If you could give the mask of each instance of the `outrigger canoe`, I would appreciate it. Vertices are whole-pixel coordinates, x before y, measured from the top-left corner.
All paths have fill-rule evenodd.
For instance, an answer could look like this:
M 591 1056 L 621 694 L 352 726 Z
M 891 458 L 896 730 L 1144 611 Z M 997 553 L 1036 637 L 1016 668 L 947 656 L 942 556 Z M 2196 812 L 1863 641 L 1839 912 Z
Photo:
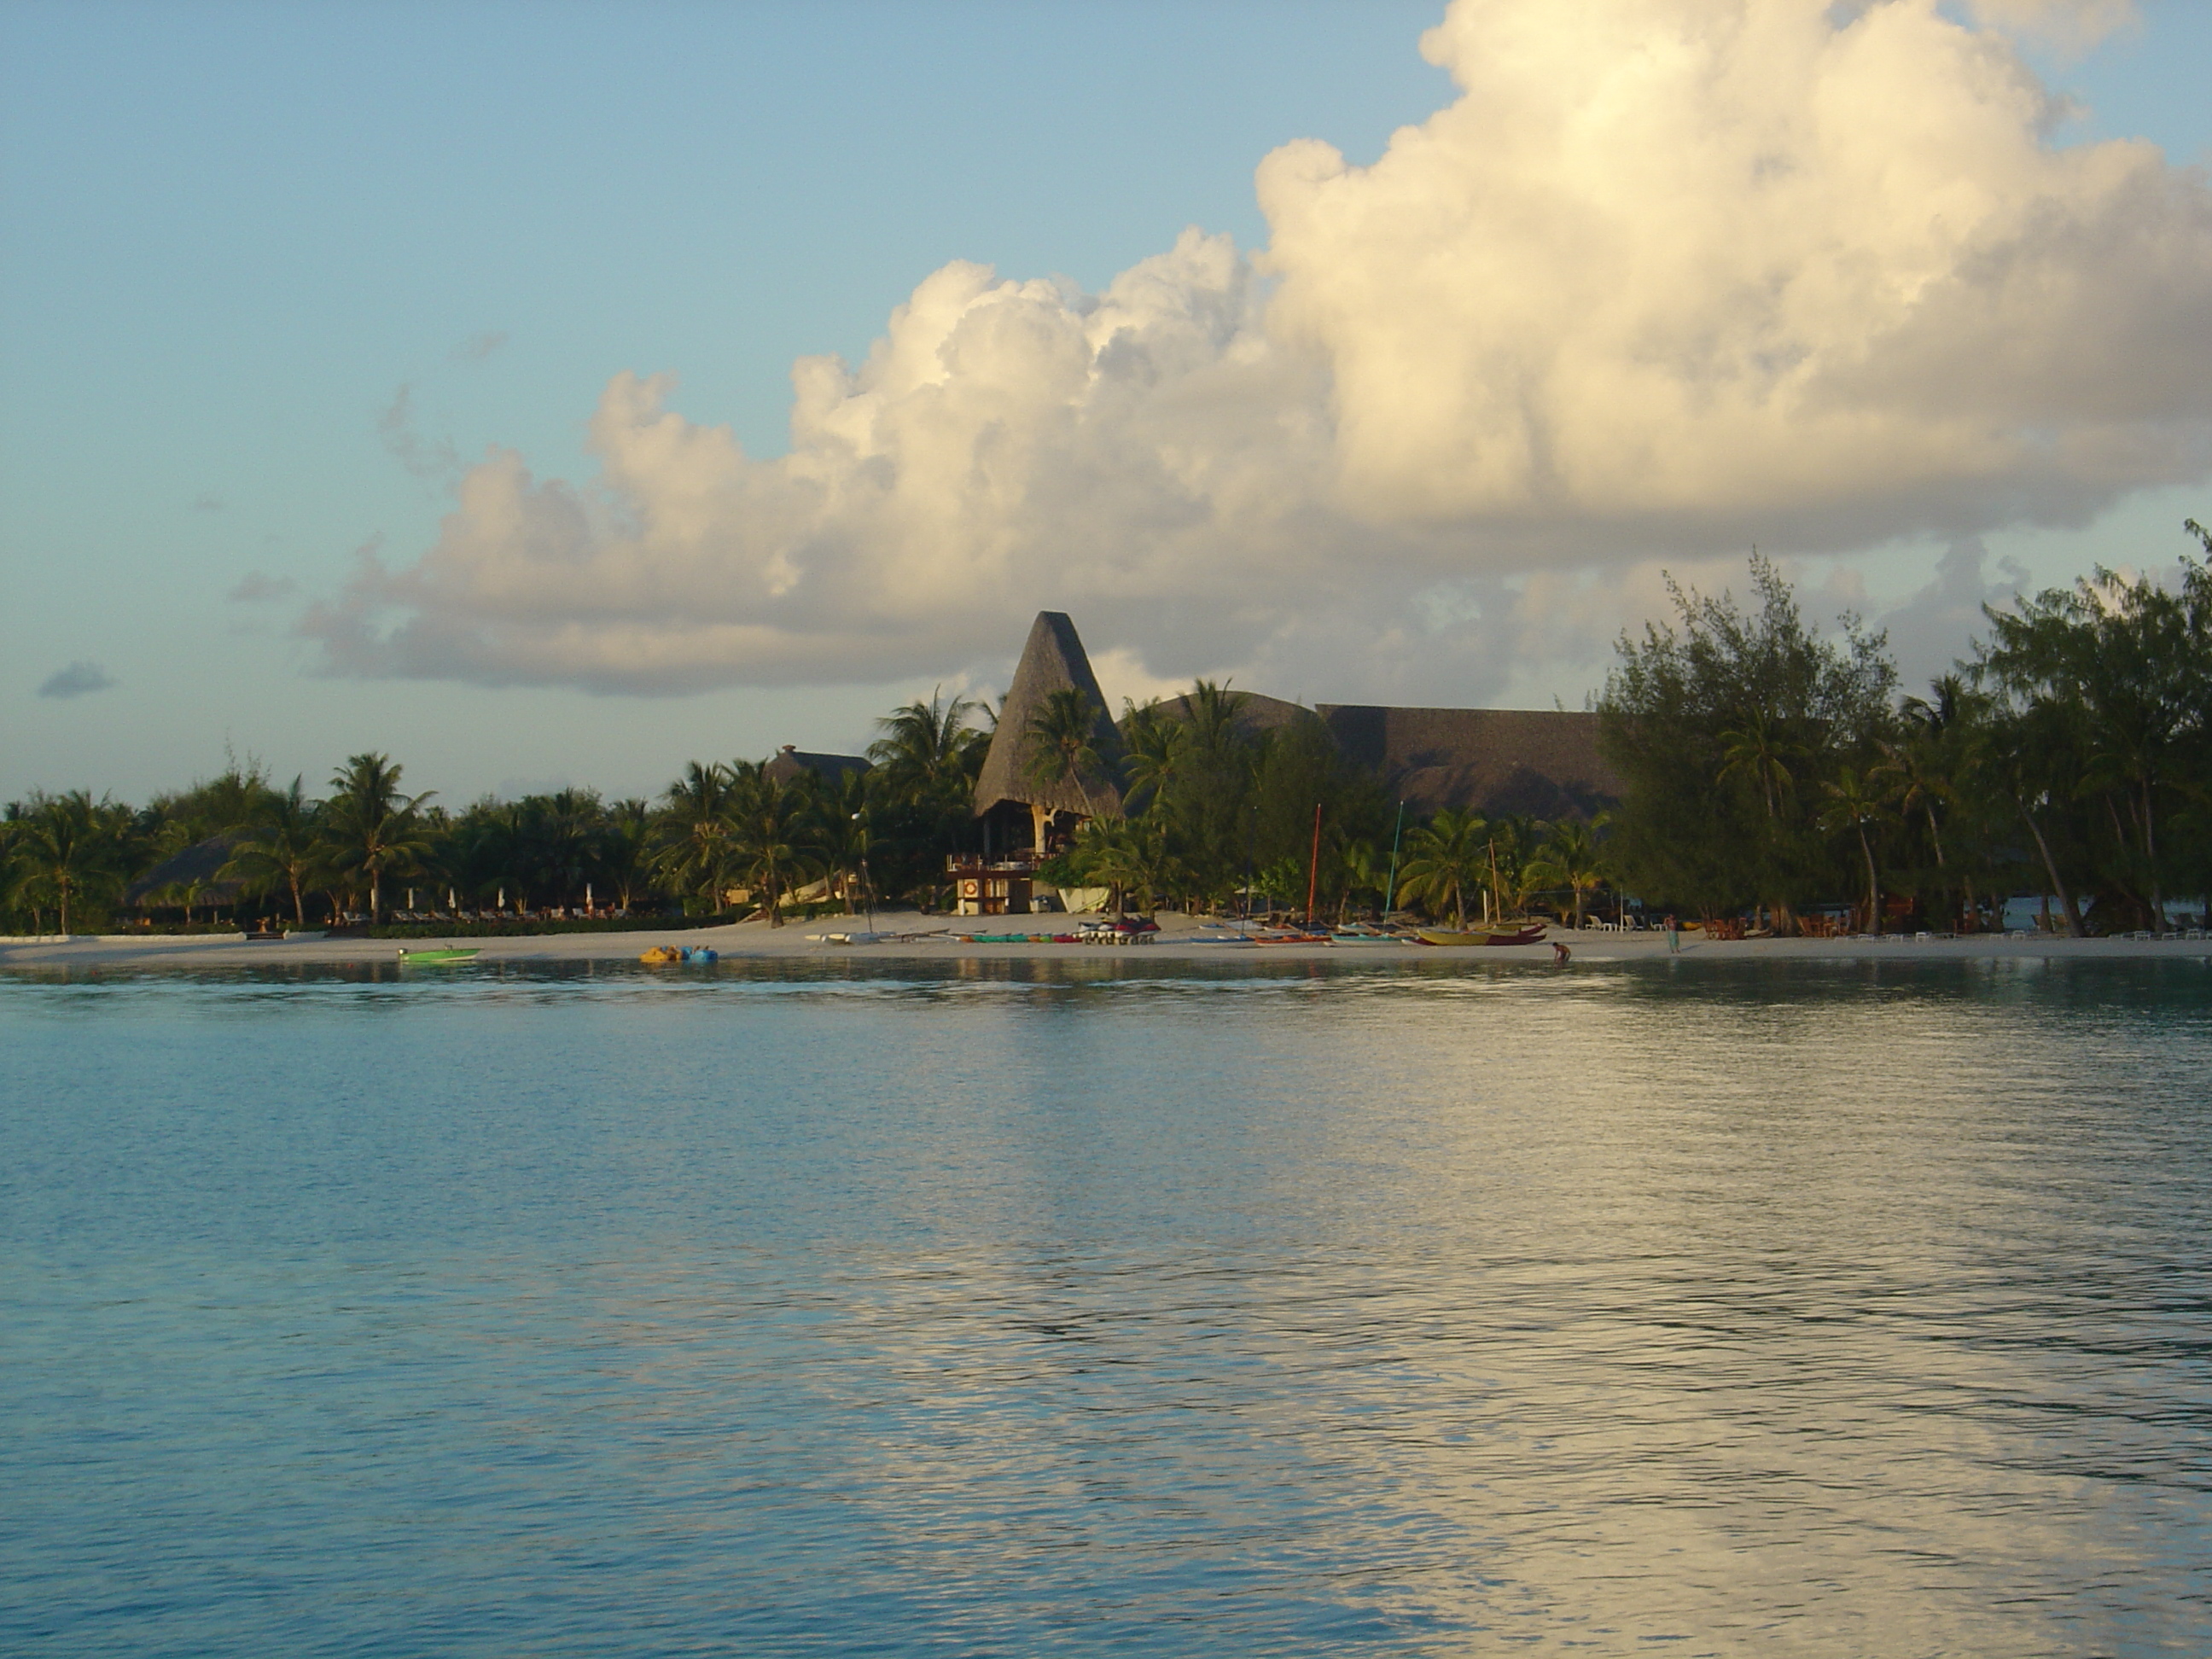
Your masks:
M 1526 945 L 1543 942 L 1546 930 L 1540 922 L 1516 928 L 1491 927 L 1463 932 L 1436 929 L 1419 929 L 1417 936 L 1424 945 L 1447 946 Z
M 431 965 L 464 962 L 476 957 L 479 953 L 478 948 L 440 948 L 416 951 L 402 948 L 398 952 L 398 960 L 404 964 Z

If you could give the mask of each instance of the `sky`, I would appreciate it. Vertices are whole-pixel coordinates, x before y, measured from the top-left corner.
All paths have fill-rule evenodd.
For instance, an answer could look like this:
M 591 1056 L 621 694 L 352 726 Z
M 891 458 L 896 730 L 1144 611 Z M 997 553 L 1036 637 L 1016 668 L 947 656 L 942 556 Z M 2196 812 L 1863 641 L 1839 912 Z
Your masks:
M 1753 547 L 1779 560 L 1816 617 L 1849 609 L 1887 629 L 1909 681 L 1966 653 L 1980 605 L 2106 564 L 2154 572 L 2188 550 L 2180 520 L 2212 518 L 2212 127 L 2192 72 L 2212 58 L 2212 6 L 2106 0 L 1647 0 L 1061 4 L 0 4 L 0 799 L 77 786 L 137 800 L 249 757 L 316 786 L 349 752 L 384 750 L 449 801 L 571 783 L 650 794 L 690 759 L 864 746 L 878 713 L 938 686 L 995 695 L 1036 609 L 1073 613 L 1110 696 L 1148 696 L 1204 673 L 1301 700 L 1578 708 L 1601 684 L 1617 633 L 1665 611 L 1666 578 L 1740 591 Z

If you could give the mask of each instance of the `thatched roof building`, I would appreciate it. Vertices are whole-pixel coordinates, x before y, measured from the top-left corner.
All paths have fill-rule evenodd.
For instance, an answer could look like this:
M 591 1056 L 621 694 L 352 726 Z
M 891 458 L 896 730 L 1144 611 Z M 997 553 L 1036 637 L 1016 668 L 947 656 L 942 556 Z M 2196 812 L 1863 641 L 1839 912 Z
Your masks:
M 1494 813 L 1521 813 L 1543 818 L 1589 817 L 1620 800 L 1623 784 L 1597 750 L 1597 716 L 1582 712 L 1326 705 L 1317 708 L 1348 758 L 1378 773 L 1392 793 L 1419 811 L 1432 812 L 1444 806 Z
M 236 879 L 218 879 L 218 872 L 229 860 L 239 838 L 237 835 L 227 833 L 212 836 L 179 851 L 131 883 L 125 890 L 125 902 L 133 906 L 167 902 L 181 902 L 181 899 L 157 898 L 154 896 L 172 887 L 181 889 L 198 884 L 192 902 L 196 905 L 227 905 L 236 902 L 243 891 L 243 883 Z
M 1236 727 L 1250 738 L 1287 726 L 1297 721 L 1318 718 L 1315 710 L 1302 705 L 1231 686 L 1225 688 L 1237 704 Z M 1150 707 L 1159 714 L 1171 719 L 1186 720 L 1192 718 L 1192 698 L 1187 694 L 1159 701 Z
M 808 773 L 833 786 L 842 785 L 848 775 L 871 771 L 871 762 L 860 757 L 797 750 L 793 745 L 786 744 L 765 764 L 764 772 L 769 778 L 787 786 Z
M 1120 815 L 1122 804 L 1116 777 L 1123 746 L 1072 619 L 1064 613 L 1040 611 L 1032 627 L 1004 703 L 973 795 L 974 810 L 980 817 L 1006 804 L 1022 806 L 1041 820 L 1060 812 L 1081 817 Z M 1092 742 L 1103 764 L 1094 775 L 1045 782 L 1037 776 L 1038 748 L 1030 729 L 1052 693 L 1071 689 L 1082 692 L 1097 708 Z
M 1424 815 L 1447 807 L 1547 818 L 1589 817 L 1618 802 L 1623 783 L 1597 750 L 1597 716 L 1583 712 L 1322 704 L 1313 708 L 1233 687 L 1237 726 L 1250 738 L 1318 719 L 1350 762 L 1376 775 L 1392 795 Z M 1024 814 L 1035 821 L 1032 845 L 1042 846 L 1056 818 L 1120 814 L 1123 803 L 1115 779 L 1125 748 L 1072 621 L 1064 612 L 1040 612 L 1030 633 L 974 793 L 975 811 L 986 821 L 987 846 L 998 830 L 1000 848 L 1019 847 L 1016 824 Z M 1095 739 L 1104 765 L 1098 776 L 1045 783 L 1037 777 L 1030 726 L 1051 693 L 1069 689 L 1081 690 L 1097 710 Z M 1170 718 L 1191 718 L 1188 694 L 1152 705 Z

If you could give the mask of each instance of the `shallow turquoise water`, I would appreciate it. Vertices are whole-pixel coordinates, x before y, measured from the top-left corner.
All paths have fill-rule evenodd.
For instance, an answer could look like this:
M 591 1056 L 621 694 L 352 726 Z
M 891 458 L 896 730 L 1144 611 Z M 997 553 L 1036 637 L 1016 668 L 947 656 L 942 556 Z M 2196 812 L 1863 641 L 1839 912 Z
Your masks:
M 2212 968 L 2177 963 L 1757 969 L 1682 963 L 1607 969 L 1038 967 L 514 973 L 0 980 L 0 1646 L 35 1654 L 1382 1653 L 2203 1654 L 2212 1646 Z

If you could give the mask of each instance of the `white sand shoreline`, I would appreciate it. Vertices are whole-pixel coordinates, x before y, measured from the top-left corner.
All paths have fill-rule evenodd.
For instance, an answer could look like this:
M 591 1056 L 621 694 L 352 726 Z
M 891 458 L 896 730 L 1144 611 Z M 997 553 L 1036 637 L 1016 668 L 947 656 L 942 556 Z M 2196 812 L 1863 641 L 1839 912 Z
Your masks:
M 706 945 L 728 960 L 909 960 L 1120 958 L 1250 963 L 1285 957 L 1347 963 L 1489 962 L 1553 965 L 1551 943 L 1513 948 L 1298 945 L 1243 947 L 1200 943 L 1200 919 L 1164 912 L 1152 943 L 1141 945 L 969 943 L 949 938 L 950 929 L 1044 929 L 1072 924 L 1068 917 L 959 919 L 878 911 L 873 923 L 878 933 L 946 935 L 854 944 L 829 942 L 820 934 L 868 928 L 866 918 L 826 918 L 773 929 L 763 921 L 696 929 L 398 940 L 360 938 L 249 942 L 234 934 L 0 942 L 0 969 L 101 968 L 198 971 L 295 964 L 359 965 L 396 963 L 402 945 L 422 950 L 446 942 L 477 950 L 480 963 L 630 962 L 656 945 Z M 1708 941 L 1694 932 L 1683 937 L 1684 960 L 1826 963 L 1863 961 L 2174 959 L 2212 962 L 2212 941 L 2179 938 L 2075 939 L 2046 935 L 1861 939 Z M 1659 960 L 1669 954 L 1663 934 L 1554 929 L 1548 937 L 1569 943 L 1577 963 Z

